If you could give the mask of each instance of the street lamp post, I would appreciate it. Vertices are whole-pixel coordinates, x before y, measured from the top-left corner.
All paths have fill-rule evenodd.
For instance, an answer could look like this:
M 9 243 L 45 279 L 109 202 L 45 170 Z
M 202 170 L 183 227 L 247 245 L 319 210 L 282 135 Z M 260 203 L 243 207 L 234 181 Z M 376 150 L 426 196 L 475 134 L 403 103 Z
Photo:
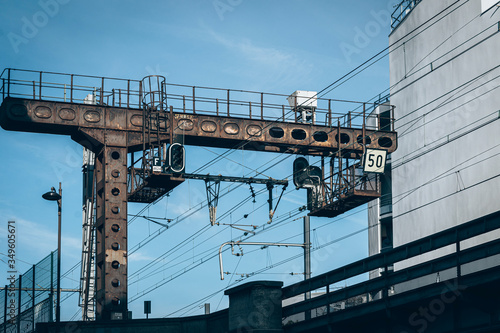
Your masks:
M 59 192 L 58 194 L 53 186 L 50 191 L 42 195 L 43 198 L 50 201 L 57 201 L 58 207 L 58 237 L 57 260 L 57 287 L 56 294 L 57 292 L 56 307 L 56 322 L 59 323 L 60 321 L 60 298 L 61 288 L 60 284 L 61 276 L 61 226 L 62 204 L 62 192 L 61 181 L 59 184 Z

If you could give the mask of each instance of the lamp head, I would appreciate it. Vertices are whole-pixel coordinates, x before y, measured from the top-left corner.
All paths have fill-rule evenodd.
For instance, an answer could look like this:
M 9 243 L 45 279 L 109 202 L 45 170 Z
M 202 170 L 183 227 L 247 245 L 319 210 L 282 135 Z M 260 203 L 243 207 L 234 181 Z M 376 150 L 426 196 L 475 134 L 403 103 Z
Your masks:
M 56 191 L 54 187 L 52 187 L 50 191 L 42 195 L 42 198 L 49 201 L 56 201 L 61 199 L 61 195 L 59 195 Z

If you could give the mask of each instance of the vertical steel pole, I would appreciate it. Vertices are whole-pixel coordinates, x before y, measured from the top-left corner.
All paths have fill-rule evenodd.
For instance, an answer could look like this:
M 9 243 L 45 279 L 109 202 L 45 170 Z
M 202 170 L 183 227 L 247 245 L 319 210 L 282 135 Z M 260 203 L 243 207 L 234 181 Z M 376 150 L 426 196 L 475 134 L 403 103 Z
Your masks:
M 54 252 L 52 251 L 50 255 L 51 259 L 50 268 L 50 292 L 49 299 L 50 307 L 49 318 L 49 322 L 53 322 L 54 321 L 53 314 L 53 300 L 54 296 L 53 277 L 53 273 L 54 275 L 53 269 L 54 265 L 53 260 L 54 256 Z
M 40 72 L 39 81 L 39 100 L 43 99 L 42 98 L 42 73 L 44 72 Z
M 195 105 L 195 88 L 193 85 L 193 94 L 192 92 L 193 98 L 192 102 L 193 108 L 193 114 L 196 114 Z
M 104 103 L 104 79 L 105 81 L 104 77 L 102 77 L 101 82 L 101 98 L 100 102 L 102 102 L 99 104 L 103 105 Z
M 127 83 L 127 108 L 131 107 L 130 106 L 129 101 L 130 103 L 130 80 L 128 80 Z
M 3 333 L 6 333 L 7 325 L 7 315 L 8 297 L 8 285 L 5 285 L 5 289 L 4 290 L 5 294 L 4 301 L 4 326 Z
M 33 332 L 35 329 L 35 276 L 35 265 L 32 266 L 33 271 L 32 278 L 32 326 Z
M 143 87 L 142 85 L 142 81 L 139 81 L 139 108 L 143 108 L 142 103 L 142 91 Z M 144 127 L 144 122 L 143 125 Z
M 18 281 L 19 280 L 18 296 L 18 300 L 17 317 L 16 324 L 17 333 L 20 333 L 21 331 L 21 303 L 22 299 L 21 295 L 22 285 L 22 275 L 19 275 Z
M 307 280 L 311 278 L 311 261 L 310 252 L 311 248 L 310 235 L 310 216 L 305 216 L 303 221 L 304 227 L 304 272 L 305 272 L 304 276 L 304 280 Z M 311 291 L 304 293 L 305 300 L 311 299 Z M 306 320 L 311 319 L 311 313 L 309 310 L 305 312 L 305 316 Z
M 264 114 L 263 99 L 263 93 L 261 93 L 261 120 L 265 119 L 263 118 Z
M 328 102 L 328 125 L 331 129 L 332 125 L 332 116 L 331 103 L 331 99 L 329 99 Z
M 61 288 L 60 284 L 61 276 L 61 225 L 62 205 L 62 189 L 61 182 L 59 182 L 59 194 L 61 197 L 57 202 L 58 204 L 58 241 L 57 264 L 57 293 L 56 316 L 56 322 L 59 323 L 60 321 L 60 298 Z
M 362 128 L 363 146 L 363 155 L 365 154 L 366 144 L 366 105 L 367 104 L 363 103 L 363 119 Z
M 73 79 L 74 75 L 72 73 L 71 76 L 71 81 L 70 96 L 70 101 L 72 104 L 73 100 L 73 88 L 74 84 Z
M 10 94 L 10 84 L 11 74 L 11 70 L 9 67 L 8 71 L 7 86 L 7 95 L 9 98 Z
M 298 119 L 297 118 L 297 96 L 294 96 L 294 106 L 295 122 L 296 124 Z

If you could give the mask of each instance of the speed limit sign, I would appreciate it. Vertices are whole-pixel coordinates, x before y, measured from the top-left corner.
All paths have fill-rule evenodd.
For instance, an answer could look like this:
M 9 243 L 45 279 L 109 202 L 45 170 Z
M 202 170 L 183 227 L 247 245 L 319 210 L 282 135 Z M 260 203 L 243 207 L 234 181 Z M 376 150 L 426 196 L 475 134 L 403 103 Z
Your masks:
M 364 172 L 377 173 L 383 173 L 385 169 L 387 153 L 387 151 L 382 149 L 366 149 L 364 157 Z

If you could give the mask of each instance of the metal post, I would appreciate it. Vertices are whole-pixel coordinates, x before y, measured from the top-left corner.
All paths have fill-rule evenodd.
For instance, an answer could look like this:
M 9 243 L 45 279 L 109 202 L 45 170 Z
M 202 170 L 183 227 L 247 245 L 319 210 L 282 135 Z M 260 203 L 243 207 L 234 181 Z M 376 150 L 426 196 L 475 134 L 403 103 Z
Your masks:
M 264 117 L 264 113 L 263 100 L 263 93 L 261 93 L 261 120 L 265 119 L 264 118 L 263 115 Z
M 72 73 L 71 75 L 71 80 L 70 95 L 70 102 L 73 103 L 73 88 L 74 84 L 73 79 L 74 75 Z
M 40 72 L 39 81 L 39 100 L 43 99 L 42 98 L 42 73 L 44 72 Z
M 54 321 L 53 314 L 53 300 L 54 296 L 53 277 L 53 273 L 54 275 L 53 268 L 53 252 L 54 254 L 53 250 L 50 255 L 51 259 L 50 274 L 50 292 L 49 299 L 50 307 L 49 318 L 49 322 L 53 322 Z
M 21 331 L 21 303 L 22 297 L 21 299 L 22 287 L 22 275 L 19 275 L 18 281 L 19 280 L 18 299 L 17 318 L 16 319 L 17 327 L 17 333 L 20 333 Z
M 367 104 L 363 103 L 363 118 L 362 129 L 362 133 L 363 141 L 362 139 L 363 147 L 363 155 L 365 154 L 366 146 L 366 105 Z
M 332 116 L 331 103 L 331 99 L 329 99 L 328 102 L 328 125 L 331 129 L 332 125 Z
M 311 260 L 310 251 L 311 247 L 310 236 L 310 216 L 305 216 L 303 221 L 304 223 L 304 272 L 305 272 L 304 276 L 304 280 L 307 280 L 311 278 Z M 311 291 L 304 293 L 305 300 L 311 299 Z M 311 318 L 311 313 L 308 309 L 305 314 L 305 319 L 307 320 Z
M 296 124 L 297 122 L 297 96 L 294 96 L 294 118 Z
M 33 265 L 32 270 L 33 268 L 32 281 L 32 326 L 33 332 L 35 329 L 35 267 L 37 266 Z
M 139 108 L 143 108 L 142 103 L 142 81 L 139 81 Z M 144 124 L 143 122 L 143 126 L 144 128 Z
M 210 313 L 210 303 L 205 303 L 204 305 L 205 315 L 211 314 Z
M 193 107 L 193 114 L 196 114 L 195 105 L 195 88 L 193 85 L 193 95 L 192 93 L 193 97 L 192 103 Z
M 129 106 L 130 98 L 130 80 L 128 80 L 127 83 L 127 108 L 131 107 Z
M 57 267 L 57 292 L 56 315 L 56 322 L 59 323 L 60 321 L 60 304 L 61 288 L 60 284 L 61 276 L 61 226 L 62 206 L 62 189 L 61 182 L 59 182 L 59 194 L 61 197 L 57 202 L 58 204 L 58 232 Z
M 103 77 L 102 76 L 101 83 L 101 96 L 100 101 L 101 103 L 99 104 L 103 105 L 104 103 L 104 82 L 105 78 Z
M 3 333 L 6 333 L 7 323 L 7 315 L 8 297 L 8 285 L 5 285 L 5 289 L 4 290 L 5 294 L 4 301 L 4 325 Z
M 10 84 L 11 74 L 11 70 L 9 67 L 8 71 L 7 86 L 7 95 L 9 98 L 10 94 Z
M 228 88 L 227 93 L 227 115 L 229 118 L 230 114 L 230 91 Z

